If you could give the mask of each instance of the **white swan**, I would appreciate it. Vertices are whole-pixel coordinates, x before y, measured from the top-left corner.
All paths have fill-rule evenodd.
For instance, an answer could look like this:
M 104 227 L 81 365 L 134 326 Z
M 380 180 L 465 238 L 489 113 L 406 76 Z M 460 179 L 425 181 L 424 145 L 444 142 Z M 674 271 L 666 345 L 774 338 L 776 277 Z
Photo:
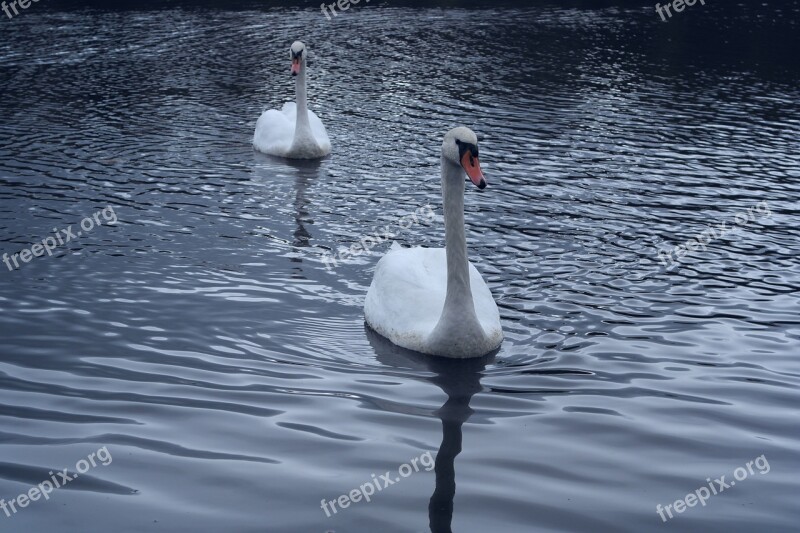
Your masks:
M 296 102 L 287 102 L 280 111 L 273 109 L 265 111 L 257 121 L 253 142 L 254 148 L 266 154 L 295 159 L 318 159 L 331 153 L 331 145 L 326 129 L 316 114 L 307 108 L 306 69 L 307 49 L 303 42 L 295 41 L 290 48 L 290 57 L 292 61 L 291 74 L 296 77 Z
M 417 248 L 403 249 L 396 245 L 379 262 L 366 298 L 364 311 L 367 323 L 377 332 L 401 347 L 420 352 L 453 358 L 481 357 L 501 346 L 503 335 L 498 309 L 489 289 L 476 269 L 468 260 L 464 224 L 464 171 L 480 190 L 487 186 L 480 167 L 476 134 L 466 127 L 460 127 L 450 131 L 444 138 L 441 160 L 441 175 L 444 209 L 446 248 L 433 249 Z

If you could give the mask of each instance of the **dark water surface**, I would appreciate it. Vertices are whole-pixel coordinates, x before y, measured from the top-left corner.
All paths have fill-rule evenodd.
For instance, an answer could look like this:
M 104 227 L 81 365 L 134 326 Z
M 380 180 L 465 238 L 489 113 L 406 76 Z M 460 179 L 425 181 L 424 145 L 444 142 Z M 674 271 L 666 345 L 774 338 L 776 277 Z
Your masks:
M 648 3 L 642 7 L 414 8 L 393 2 L 360 4 L 329 23 L 317 8 L 258 8 L 62 9 L 41 0 L 12 21 L 0 17 L 0 252 L 13 254 L 112 205 L 118 223 L 95 228 L 13 272 L 0 263 L 0 495 L 6 502 L 105 446 L 114 459 L 0 522 L 0 531 L 144 532 L 445 532 L 600 531 L 796 531 L 800 520 L 800 297 L 800 62 L 797 58 L 799 2 L 696 5 L 663 24 Z M 498 354 L 479 361 L 447 362 L 394 349 L 364 329 L 362 306 L 373 268 L 388 242 L 328 270 L 322 258 L 429 204 L 438 221 L 398 231 L 402 245 L 443 245 L 438 167 L 441 136 L 458 123 L 478 131 L 489 188 L 465 194 L 470 254 L 498 301 L 507 338 Z M 310 101 L 333 139 L 333 155 L 319 163 L 291 164 L 254 153 L 250 143 L 257 115 L 293 97 L 287 48 L 298 37 L 311 48 Z M 427 452 L 437 457 L 436 473 L 423 470 L 328 518 L 320 506 Z M 681 498 L 763 455 L 770 466 L 664 524 L 655 509 Z M 656 255 L 724 222 L 733 228 L 737 214 L 748 222 L 665 269 Z

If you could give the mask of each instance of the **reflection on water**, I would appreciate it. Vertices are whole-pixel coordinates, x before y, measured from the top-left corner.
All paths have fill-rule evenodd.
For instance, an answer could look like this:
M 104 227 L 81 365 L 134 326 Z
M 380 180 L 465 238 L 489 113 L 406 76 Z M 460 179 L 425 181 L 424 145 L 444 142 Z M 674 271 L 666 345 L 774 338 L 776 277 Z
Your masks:
M 107 446 L 115 462 L 86 476 L 86 490 L 63 490 L 4 521 L 2 531 L 271 531 L 494 532 L 543 531 L 792 531 L 796 529 L 800 295 L 800 114 L 795 49 L 800 3 L 704 6 L 663 24 L 650 6 L 545 3 L 537 7 L 436 7 L 401 1 L 358 5 L 330 23 L 318 10 L 243 4 L 224 10 L 198 6 L 64 9 L 44 2 L 0 26 L 8 45 L 0 55 L 0 253 L 14 253 L 110 205 L 120 219 L 14 271 L 0 271 L 0 498 L 15 498 L 43 476 Z M 429 204 L 437 218 L 396 235 L 402 245 L 443 246 L 438 154 L 443 133 L 459 123 L 477 130 L 490 187 L 464 195 L 470 255 L 497 299 L 507 337 L 498 353 L 478 361 L 443 361 L 398 350 L 365 330 L 362 307 L 374 266 L 390 242 L 327 269 L 323 258 Z M 251 134 L 263 108 L 278 108 L 294 94 L 285 49 L 299 37 L 312 49 L 309 101 L 332 135 L 333 154 L 320 162 L 287 162 L 253 152 Z M 662 524 L 655 509 L 764 453 L 772 470 Z M 435 473 L 422 472 L 328 518 L 320 503 L 426 452 L 437 450 Z M 664 269 L 657 255 L 764 201 L 772 211 Z
M 451 527 L 456 489 L 456 479 L 455 460 L 462 449 L 462 426 L 469 418 L 472 413 L 469 403 L 473 396 L 481 390 L 480 378 L 487 365 L 493 362 L 494 354 L 479 358 L 464 360 L 452 360 L 444 358 L 431 358 L 397 347 L 365 325 L 365 331 L 370 344 L 377 356 L 377 360 L 388 367 L 421 368 L 433 374 L 429 381 L 439 387 L 447 395 L 447 400 L 435 413 L 442 423 L 442 440 L 436 456 L 435 467 L 435 489 L 428 506 L 431 533 L 446 533 L 452 531 Z
M 294 185 L 295 192 L 293 205 L 294 209 L 294 219 L 296 227 L 293 233 L 293 240 L 292 244 L 296 255 L 289 260 L 296 263 L 302 263 L 302 253 L 296 248 L 305 248 L 310 246 L 311 235 L 306 227 L 315 224 L 308 209 L 309 201 L 307 194 L 308 187 L 316 181 L 321 180 L 320 176 L 321 160 L 282 160 L 286 165 L 295 169 L 296 175 Z M 298 267 L 293 277 L 303 278 L 302 268 Z

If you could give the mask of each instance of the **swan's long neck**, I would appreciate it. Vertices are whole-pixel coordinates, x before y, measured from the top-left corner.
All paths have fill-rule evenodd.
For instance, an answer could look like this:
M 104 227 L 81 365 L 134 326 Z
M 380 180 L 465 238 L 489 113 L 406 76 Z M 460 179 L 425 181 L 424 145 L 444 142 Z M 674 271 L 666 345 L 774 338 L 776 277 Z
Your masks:
M 446 296 L 442 313 L 438 323 L 432 332 L 430 341 L 432 345 L 441 344 L 452 345 L 454 339 L 459 339 L 455 343 L 467 342 L 471 339 L 482 339 L 485 335 L 476 316 L 470 283 L 469 265 L 465 233 L 464 214 L 464 174 L 461 168 L 442 156 L 442 184 L 444 211 L 447 269 L 447 285 Z
M 464 211 L 464 181 L 461 169 L 442 157 L 442 184 L 444 211 L 446 249 L 447 265 L 447 294 L 445 302 L 445 310 L 468 303 L 473 308 L 469 277 L 469 267 L 465 234 Z
M 308 112 L 306 76 L 306 65 L 304 60 L 301 65 L 300 71 L 296 77 L 296 110 L 297 114 L 294 141 L 296 142 L 306 135 L 310 135 L 311 131 Z

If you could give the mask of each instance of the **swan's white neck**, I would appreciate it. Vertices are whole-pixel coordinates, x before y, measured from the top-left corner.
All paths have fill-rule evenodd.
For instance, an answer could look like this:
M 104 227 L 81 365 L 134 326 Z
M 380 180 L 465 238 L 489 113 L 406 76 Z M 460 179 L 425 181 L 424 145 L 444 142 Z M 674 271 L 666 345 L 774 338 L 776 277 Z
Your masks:
M 300 70 L 296 78 L 296 125 L 293 143 L 296 145 L 302 142 L 307 142 L 307 138 L 313 139 L 309 120 L 307 98 L 306 71 L 306 64 L 304 59 L 301 63 Z
M 485 335 L 476 315 L 470 283 L 469 266 L 465 233 L 464 214 L 464 170 L 442 156 L 442 184 L 444 211 L 447 269 L 447 290 L 443 310 L 439 321 L 431 334 L 430 343 L 452 344 L 452 339 L 460 339 L 465 342 L 483 339 Z
M 442 163 L 442 184 L 444 211 L 446 249 L 447 263 L 447 295 L 445 309 L 448 303 L 452 306 L 465 300 L 472 304 L 472 298 L 470 290 L 468 259 L 465 233 L 464 212 L 464 184 L 463 173 L 460 168 L 443 158 Z
M 315 138 L 311 128 L 307 100 L 306 77 L 306 62 L 302 59 L 299 72 L 296 78 L 296 115 L 295 130 L 290 153 L 297 157 L 309 157 L 307 158 L 319 157 L 321 153 L 320 147 Z

